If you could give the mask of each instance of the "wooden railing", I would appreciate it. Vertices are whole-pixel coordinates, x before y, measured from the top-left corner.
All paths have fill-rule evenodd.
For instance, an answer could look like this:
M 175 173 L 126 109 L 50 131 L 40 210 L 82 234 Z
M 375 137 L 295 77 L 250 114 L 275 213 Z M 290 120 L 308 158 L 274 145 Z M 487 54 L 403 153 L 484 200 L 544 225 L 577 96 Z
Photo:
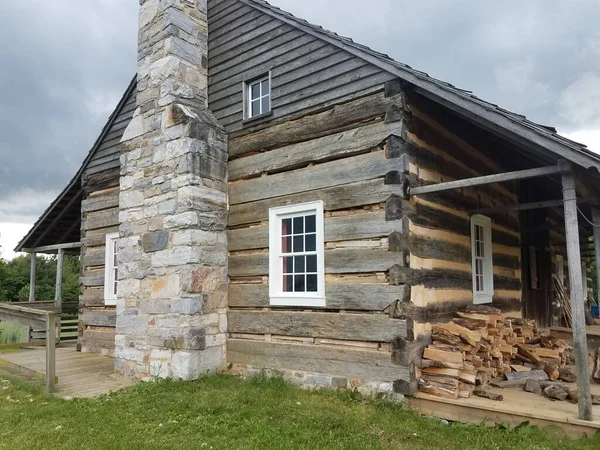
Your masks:
M 53 391 L 56 379 L 55 352 L 56 348 L 57 326 L 60 326 L 60 313 L 55 307 L 53 302 L 28 302 L 26 303 L 0 303 L 0 321 L 15 322 L 34 329 L 42 327 L 45 331 L 46 363 L 46 370 L 45 383 L 48 390 Z

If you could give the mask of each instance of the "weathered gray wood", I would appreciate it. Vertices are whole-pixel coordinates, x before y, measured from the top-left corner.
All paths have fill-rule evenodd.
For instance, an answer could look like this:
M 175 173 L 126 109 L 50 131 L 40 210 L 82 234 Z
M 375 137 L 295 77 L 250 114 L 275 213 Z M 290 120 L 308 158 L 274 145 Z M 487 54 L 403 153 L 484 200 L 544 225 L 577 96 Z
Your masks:
M 563 204 L 563 200 L 561 199 L 559 200 L 552 200 L 528 203 L 515 205 L 505 205 L 494 207 L 477 209 L 468 211 L 471 214 L 478 214 L 499 213 L 503 213 L 509 211 L 525 211 L 560 206 Z
M 81 212 L 85 213 L 118 207 L 119 205 L 119 190 L 117 186 L 115 188 L 103 193 L 99 195 L 92 196 L 82 201 Z
M 105 246 L 106 235 L 111 233 L 115 233 L 119 231 L 118 224 L 111 227 L 92 230 L 84 230 L 84 236 L 81 241 L 81 245 L 85 248 Z
M 270 208 L 320 200 L 324 202 L 324 211 L 333 211 L 381 203 L 385 202 L 390 196 L 402 193 L 401 185 L 385 185 L 383 178 L 377 179 L 317 190 L 268 199 L 261 201 L 237 205 L 230 205 L 229 226 L 255 223 L 268 220 Z
M 593 226 L 594 242 L 594 250 L 595 260 L 598 262 L 595 264 L 597 280 L 600 280 L 600 263 L 600 226 Z M 594 224 L 599 225 L 600 223 L 600 207 L 596 206 L 592 206 L 592 220 Z M 599 305 L 600 303 L 600 290 L 598 290 L 598 297 L 597 299 Z
M 213 76 L 209 85 L 209 102 L 212 111 L 213 100 L 221 109 L 231 105 L 234 100 L 230 98 L 228 102 L 222 102 L 227 96 L 239 95 L 242 88 L 242 82 L 259 76 L 270 68 L 273 77 L 281 75 L 294 70 L 300 67 L 310 65 L 311 61 L 320 59 L 323 55 L 339 52 L 339 50 L 318 40 L 313 40 L 299 46 L 291 52 L 286 54 L 279 54 L 265 64 L 254 65 L 246 68 L 247 70 L 235 74 L 233 68 L 226 72 L 227 77 L 220 77 L 218 82 Z M 323 53 L 326 49 L 330 50 L 327 53 Z M 309 58 L 314 55 L 314 59 Z M 290 61 L 290 57 L 295 58 Z
M 30 261 L 30 282 L 29 301 L 31 302 L 35 301 L 36 287 L 36 269 L 37 253 L 31 253 L 30 256 L 31 260 Z
M 60 312 L 62 308 L 62 295 L 63 273 L 63 258 L 64 252 L 63 248 L 58 250 L 57 259 L 56 279 L 55 288 L 55 306 Z
M 236 182 L 229 185 L 230 205 L 244 203 L 308 191 L 383 177 L 387 172 L 400 169 L 402 165 L 399 158 L 389 160 L 385 158 L 384 150 L 374 152 L 320 164 L 307 168 L 274 175 Z
M 289 146 L 231 161 L 228 166 L 229 170 L 229 179 L 233 180 L 263 173 L 281 172 L 285 170 L 302 166 L 312 162 L 320 162 L 361 153 L 375 148 L 381 144 L 392 134 L 402 132 L 402 122 L 387 124 L 383 122 L 378 122 L 361 127 Z
M 72 242 L 74 243 L 57 244 L 51 245 L 32 248 L 23 248 L 22 250 L 26 252 L 36 252 L 43 253 L 56 251 L 60 249 L 66 250 L 69 249 L 75 249 L 80 247 L 82 245 L 78 242 Z
M 382 93 L 362 98 L 348 103 L 333 106 L 325 111 L 316 114 L 308 115 L 292 120 L 282 122 L 246 135 L 232 137 L 229 142 L 229 152 L 231 159 L 247 153 L 264 149 L 269 149 L 317 138 L 331 133 L 332 130 L 342 130 L 348 127 L 354 128 L 359 123 L 377 117 L 383 117 L 387 109 L 396 102 L 397 98 L 385 98 Z
M 101 331 L 97 330 L 84 330 L 80 340 L 82 351 L 94 353 L 104 353 L 114 351 L 115 343 L 115 329 L 105 329 Z
M 385 211 L 374 211 L 358 214 L 354 214 L 335 217 L 326 217 L 324 221 L 324 236 L 325 242 L 345 241 L 386 237 L 395 232 L 403 233 L 409 231 L 404 229 L 406 224 L 401 221 L 385 221 Z M 268 225 L 261 225 L 252 227 L 228 231 L 228 251 L 234 251 L 265 248 L 269 248 Z
M 364 273 L 383 272 L 387 271 L 396 264 L 400 264 L 402 260 L 402 255 L 398 253 L 388 251 L 384 249 L 344 248 L 342 249 L 333 249 L 325 251 L 325 269 L 326 273 L 336 274 L 349 273 Z M 231 255 L 229 262 L 229 275 L 232 277 L 243 277 L 268 275 L 269 269 L 268 253 Z
M 411 187 L 410 192 L 411 195 L 421 195 L 445 191 L 478 186 L 494 183 L 527 179 L 552 175 L 560 173 L 559 166 L 550 166 L 544 167 L 484 176 L 477 177 L 466 179 L 434 184 L 425 186 Z
M 84 230 L 90 230 L 110 227 L 115 226 L 119 224 L 119 217 L 118 219 L 119 212 L 119 208 L 113 208 L 105 210 L 88 213 L 84 216 L 83 227 Z
M 49 392 L 54 391 L 56 376 L 56 313 L 51 313 L 47 316 L 46 325 L 46 343 L 45 341 L 46 349 L 46 386 Z
M 99 269 L 86 269 L 83 271 L 83 275 L 80 279 L 80 284 L 84 286 L 95 287 L 104 286 L 104 278 L 105 276 L 103 267 Z
M 281 105 L 274 101 L 273 108 L 273 119 L 291 117 L 299 111 L 303 111 L 306 113 L 312 113 L 329 106 L 346 103 L 360 97 L 364 97 L 379 92 L 383 89 L 384 82 L 390 79 L 391 75 L 380 71 L 373 71 L 373 75 L 355 79 L 350 74 L 345 80 L 346 84 L 338 84 L 335 79 L 326 82 L 320 83 L 308 92 L 309 95 L 300 98 L 296 101 L 292 102 L 287 98 L 281 98 Z M 239 119 L 241 112 L 234 115 L 221 119 L 224 127 L 232 132 L 239 130 L 240 126 Z
M 229 339 L 227 343 L 228 355 L 228 362 L 235 364 L 242 364 L 257 368 L 268 368 L 278 370 L 298 370 L 343 377 L 348 377 L 372 381 L 392 381 L 409 378 L 408 367 L 392 364 L 390 352 L 364 350 L 360 349 L 341 349 L 336 347 L 275 343 L 235 339 Z
M 228 314 L 228 332 L 233 333 L 260 334 L 270 334 L 288 336 L 324 338 L 359 341 L 388 342 L 398 337 L 407 338 L 407 325 L 406 320 L 392 319 L 387 315 L 381 314 L 356 314 L 313 312 L 261 311 L 250 311 L 230 310 Z
M 592 420 L 592 410 L 587 347 L 586 329 L 584 309 L 584 298 L 579 241 L 579 233 L 576 190 L 574 178 L 571 172 L 562 173 L 562 179 L 564 203 L 565 232 L 566 234 L 571 306 L 572 310 L 574 351 L 576 360 L 579 418 L 583 420 Z
M 81 258 L 81 264 L 84 268 L 101 266 L 105 266 L 105 247 L 96 247 L 92 248 L 85 248 Z
M 392 286 L 385 284 L 348 284 L 326 283 L 325 289 L 326 301 L 325 309 L 353 310 L 362 311 L 383 311 L 398 300 L 403 301 L 410 292 L 410 288 L 406 286 Z M 228 302 L 230 308 L 249 307 L 257 308 L 270 306 L 268 285 L 258 284 L 229 284 Z
M 80 296 L 79 303 L 81 307 L 98 307 L 104 305 L 104 291 L 103 287 L 89 287 L 85 286 L 82 291 Z
M 81 314 L 80 319 L 86 326 L 111 327 L 116 327 L 116 310 L 91 310 L 85 311 Z

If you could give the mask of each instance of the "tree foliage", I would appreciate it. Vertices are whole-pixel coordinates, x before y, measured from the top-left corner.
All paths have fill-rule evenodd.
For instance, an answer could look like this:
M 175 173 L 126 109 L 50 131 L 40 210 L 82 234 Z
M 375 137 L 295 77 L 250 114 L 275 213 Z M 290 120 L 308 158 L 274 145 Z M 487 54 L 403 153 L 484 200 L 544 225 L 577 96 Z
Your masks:
M 30 255 L 16 257 L 8 262 L 0 258 L 0 302 L 13 301 L 27 301 L 29 297 L 29 279 L 31 259 Z M 79 257 L 65 255 L 63 261 L 63 288 L 62 295 L 64 312 L 73 313 L 77 312 L 79 292 Z M 57 256 L 45 257 L 38 256 L 36 262 L 36 301 L 53 300 L 55 295 Z

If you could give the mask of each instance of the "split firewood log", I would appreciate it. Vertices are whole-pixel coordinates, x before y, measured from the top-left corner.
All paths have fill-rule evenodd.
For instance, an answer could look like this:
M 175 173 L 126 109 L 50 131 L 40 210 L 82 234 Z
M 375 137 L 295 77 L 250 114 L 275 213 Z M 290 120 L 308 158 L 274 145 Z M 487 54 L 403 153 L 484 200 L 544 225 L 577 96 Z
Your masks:
M 549 398 L 561 401 L 563 401 L 567 399 L 568 395 L 567 391 L 562 387 L 556 385 L 552 385 L 547 387 L 543 390 L 544 395 Z
M 478 388 L 473 391 L 476 396 L 496 401 L 501 401 L 503 400 L 503 396 L 498 394 L 492 393 L 483 389 L 479 388 Z

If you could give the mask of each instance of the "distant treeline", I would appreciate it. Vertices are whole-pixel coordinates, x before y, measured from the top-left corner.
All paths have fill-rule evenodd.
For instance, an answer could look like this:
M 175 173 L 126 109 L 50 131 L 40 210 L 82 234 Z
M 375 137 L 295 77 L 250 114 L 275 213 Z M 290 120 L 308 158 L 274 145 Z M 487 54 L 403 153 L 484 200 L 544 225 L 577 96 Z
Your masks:
M 28 301 L 30 286 L 29 282 L 31 255 L 17 257 L 7 262 L 0 258 L 0 302 L 13 301 Z M 77 312 L 79 295 L 79 257 L 65 255 L 63 261 L 63 288 L 62 292 L 63 304 L 63 312 L 70 314 Z M 55 296 L 56 271 L 57 257 L 38 257 L 36 263 L 36 300 L 53 300 Z

